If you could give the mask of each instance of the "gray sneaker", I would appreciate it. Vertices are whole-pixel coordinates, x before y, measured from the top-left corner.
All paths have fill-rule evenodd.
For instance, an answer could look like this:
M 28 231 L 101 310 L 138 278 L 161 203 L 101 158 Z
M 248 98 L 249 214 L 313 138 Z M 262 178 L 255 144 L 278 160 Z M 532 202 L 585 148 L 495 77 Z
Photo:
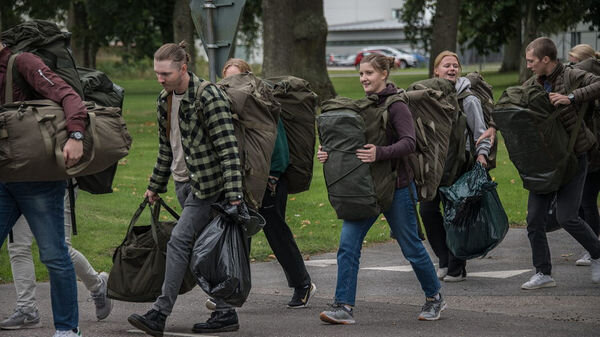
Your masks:
M 96 309 L 96 316 L 98 320 L 102 320 L 108 317 L 111 312 L 113 304 L 111 299 L 106 296 L 107 292 L 107 288 L 108 274 L 105 272 L 101 272 L 99 276 L 101 280 L 101 285 L 99 290 L 91 293 L 91 298 L 93 299 Z
M 527 290 L 531 290 L 536 289 L 548 287 L 555 287 L 556 283 L 550 275 L 546 275 L 540 272 L 538 272 L 530 278 L 530 280 L 521 285 L 521 289 Z
M 13 330 L 29 328 L 36 328 L 41 327 L 40 316 L 37 308 L 29 308 L 17 307 L 12 315 L 6 319 L 0 322 L 0 329 L 9 330 Z
M 591 267 L 592 281 L 595 283 L 600 283 L 600 258 L 596 259 L 591 259 Z
M 442 311 L 446 309 L 446 303 L 440 292 L 439 295 L 439 299 L 431 298 L 426 298 L 426 301 L 422 308 L 421 312 L 418 317 L 419 320 L 429 321 L 438 320 Z
M 320 317 L 321 321 L 326 322 L 332 324 L 354 324 L 355 322 L 353 315 L 353 310 L 347 308 L 342 304 L 334 303 L 336 304 L 331 305 L 332 309 L 328 311 L 324 311 L 320 313 Z
M 575 264 L 578 266 L 590 266 L 591 264 L 591 257 L 589 253 L 587 252 L 585 252 L 581 258 L 577 260 Z

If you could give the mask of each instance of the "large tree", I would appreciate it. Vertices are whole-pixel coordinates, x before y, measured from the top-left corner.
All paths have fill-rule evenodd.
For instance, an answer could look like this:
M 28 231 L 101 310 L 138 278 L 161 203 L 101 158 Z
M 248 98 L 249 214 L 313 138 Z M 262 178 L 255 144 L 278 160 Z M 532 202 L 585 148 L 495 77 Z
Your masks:
M 405 30 L 405 34 L 408 40 L 414 45 L 421 45 L 430 52 L 429 75 L 432 76 L 433 72 L 433 63 L 437 55 L 444 50 L 456 51 L 458 25 L 460 14 L 460 0 L 406 0 L 401 16 L 402 21 L 406 23 Z M 426 21 L 427 12 L 434 12 L 431 24 Z
M 286 1 L 276 0 L 263 0 L 262 5 L 264 50 L 263 73 L 264 77 L 287 75 L 292 75 L 303 78 L 310 82 L 312 87 L 322 100 L 330 98 L 336 95 L 335 91 L 327 73 L 325 54 L 325 48 L 327 33 L 327 24 L 324 17 L 323 0 L 290 0 Z
M 196 51 L 194 40 L 195 34 L 195 29 L 192 18 L 191 10 L 189 4 L 189 0 L 175 0 L 175 5 L 173 11 L 173 28 L 174 42 L 178 43 L 184 39 L 188 45 L 187 50 L 191 57 L 191 63 L 189 64 L 189 68 L 192 73 L 195 69 Z

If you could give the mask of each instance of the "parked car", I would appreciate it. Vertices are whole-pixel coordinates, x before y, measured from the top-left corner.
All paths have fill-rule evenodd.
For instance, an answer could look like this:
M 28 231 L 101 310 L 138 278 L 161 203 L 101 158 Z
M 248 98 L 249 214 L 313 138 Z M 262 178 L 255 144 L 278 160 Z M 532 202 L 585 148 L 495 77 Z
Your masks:
M 395 60 L 395 67 L 402 68 L 402 66 L 406 67 L 406 64 L 401 63 L 401 60 L 395 58 L 394 55 L 389 54 L 382 50 L 365 50 L 357 53 L 354 62 L 355 67 L 358 69 L 361 61 L 363 57 L 364 57 L 371 54 L 381 54 L 385 56 L 394 57 Z
M 413 67 L 417 66 L 417 59 L 411 54 L 403 52 L 397 49 L 392 47 L 382 46 L 372 46 L 363 49 L 362 52 L 371 51 L 377 51 L 382 54 L 388 56 L 394 57 L 396 60 L 397 66 L 402 69 L 408 67 Z
M 330 54 L 327 58 L 327 65 L 330 66 L 353 66 L 354 64 L 355 56 L 353 55 L 340 55 Z

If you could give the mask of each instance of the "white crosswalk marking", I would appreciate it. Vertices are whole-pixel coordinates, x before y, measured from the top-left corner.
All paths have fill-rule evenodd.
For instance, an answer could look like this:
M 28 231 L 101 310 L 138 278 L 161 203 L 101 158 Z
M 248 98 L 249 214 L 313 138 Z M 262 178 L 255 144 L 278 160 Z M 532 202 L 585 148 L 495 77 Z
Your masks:
M 316 260 L 311 260 L 305 261 L 305 265 L 309 266 L 322 267 L 326 267 L 337 264 L 337 260 L 335 259 L 320 259 Z
M 494 278 L 503 279 L 509 278 L 515 276 L 532 271 L 532 269 L 524 269 L 520 270 L 489 271 L 468 272 L 468 277 Z M 399 266 L 393 266 L 371 267 L 364 267 L 360 269 L 366 270 L 385 271 L 404 272 L 408 272 L 412 271 L 412 267 L 409 265 L 403 265 Z M 317 260 L 313 260 L 305 261 L 306 266 L 321 267 L 327 267 L 336 265 L 337 263 L 336 259 L 321 259 Z

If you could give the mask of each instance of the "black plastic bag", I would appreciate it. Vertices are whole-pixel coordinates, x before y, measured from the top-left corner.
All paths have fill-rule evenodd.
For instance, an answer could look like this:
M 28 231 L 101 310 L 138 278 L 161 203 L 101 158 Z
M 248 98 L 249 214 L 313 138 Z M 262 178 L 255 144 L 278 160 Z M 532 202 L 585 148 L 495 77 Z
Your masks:
M 249 254 L 249 243 L 242 225 L 236 222 L 240 220 L 238 214 L 232 214 L 222 205 L 214 205 L 218 214 L 207 226 L 198 237 L 194 245 L 191 263 L 192 272 L 196 277 L 196 281 L 209 296 L 221 299 L 232 306 L 241 307 L 248 297 L 251 287 L 251 280 Z
M 508 230 L 508 219 L 498 196 L 496 189 L 497 184 L 490 179 L 485 169 L 479 162 L 472 169 L 463 175 L 451 187 L 440 187 L 444 204 L 444 227 L 446 231 L 446 243 L 451 252 L 457 257 L 463 259 L 470 259 L 485 255 L 502 241 Z

